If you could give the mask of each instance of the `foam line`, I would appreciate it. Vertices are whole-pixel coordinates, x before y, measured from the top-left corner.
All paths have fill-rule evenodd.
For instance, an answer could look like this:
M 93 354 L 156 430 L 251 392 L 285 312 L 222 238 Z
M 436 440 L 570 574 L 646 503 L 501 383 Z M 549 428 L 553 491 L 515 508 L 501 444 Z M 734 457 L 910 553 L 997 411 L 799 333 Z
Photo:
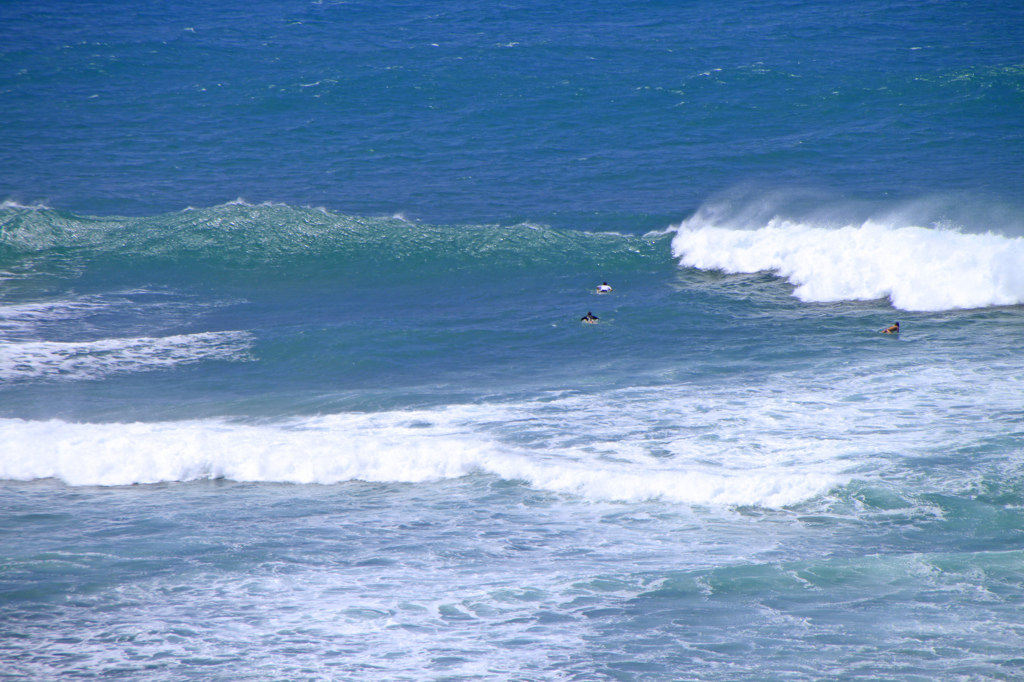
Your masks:
M 81 379 L 95 379 L 113 373 L 147 371 L 207 360 L 243 360 L 251 343 L 251 336 L 245 332 L 209 332 L 185 335 L 100 340 L 88 342 L 0 342 L 0 380 L 10 381 L 42 378 Z
M 598 500 L 657 500 L 690 504 L 782 506 L 826 492 L 838 479 L 819 466 L 796 470 L 787 465 L 768 465 L 746 469 L 696 466 L 689 460 L 660 465 L 649 457 L 611 459 L 580 451 L 564 450 L 525 451 L 512 448 L 461 424 L 467 415 L 457 411 L 446 421 L 445 410 L 420 414 L 398 413 L 329 415 L 291 424 L 251 425 L 212 420 L 154 423 L 97 424 L 0 419 L 0 479 L 21 480 L 55 478 L 72 485 L 122 485 L 223 478 L 239 481 L 327 484 L 355 481 L 421 483 L 485 473 L 509 480 L 522 480 L 540 489 Z M 437 423 L 423 427 L 422 418 L 433 418 Z

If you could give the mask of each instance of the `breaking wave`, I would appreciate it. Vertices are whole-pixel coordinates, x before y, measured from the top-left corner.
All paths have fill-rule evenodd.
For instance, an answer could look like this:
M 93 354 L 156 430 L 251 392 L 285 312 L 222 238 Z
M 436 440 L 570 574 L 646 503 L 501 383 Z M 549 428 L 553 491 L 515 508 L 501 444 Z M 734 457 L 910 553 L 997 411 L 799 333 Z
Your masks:
M 753 470 L 701 471 L 697 466 L 659 466 L 623 461 L 597 461 L 569 451 L 544 455 L 513 449 L 485 436 L 423 425 L 422 419 L 441 414 L 327 415 L 291 425 L 249 425 L 212 420 L 178 422 L 96 424 L 0 419 L 0 438 L 6 444 L 0 457 L 0 479 L 17 480 L 57 478 L 71 485 L 122 485 L 223 478 L 248 482 L 280 482 L 300 484 L 333 484 L 350 481 L 417 483 L 449 479 L 480 473 L 526 482 L 542 490 L 604 500 L 658 499 L 691 504 L 752 504 L 773 507 L 797 502 L 823 492 L 836 483 L 836 478 L 820 471 L 797 471 L 781 466 Z M 31 450 L 33 457 L 16 456 Z
M 724 228 L 700 213 L 680 225 L 672 242 L 672 252 L 682 266 L 731 273 L 773 272 L 795 286 L 794 295 L 805 302 L 888 299 L 895 308 L 911 311 L 934 311 L 1024 304 L 1024 238 L 991 233 L 973 234 L 945 228 L 889 225 L 871 220 L 835 228 L 802 221 L 775 218 L 755 229 Z

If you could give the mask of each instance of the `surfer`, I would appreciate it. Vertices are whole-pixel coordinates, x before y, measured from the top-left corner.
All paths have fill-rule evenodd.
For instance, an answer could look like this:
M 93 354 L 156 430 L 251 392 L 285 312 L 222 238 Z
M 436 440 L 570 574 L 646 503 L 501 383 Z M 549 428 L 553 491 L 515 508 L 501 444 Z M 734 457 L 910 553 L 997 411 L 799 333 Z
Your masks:
M 597 293 L 608 293 L 612 292 L 612 288 L 607 282 L 603 282 L 602 284 L 597 287 Z
M 581 318 L 581 322 L 593 324 L 598 322 L 599 318 L 595 316 L 590 312 L 588 311 L 587 315 Z
M 880 333 L 887 334 L 898 334 L 900 330 L 900 325 L 897 320 L 893 325 L 885 329 Z

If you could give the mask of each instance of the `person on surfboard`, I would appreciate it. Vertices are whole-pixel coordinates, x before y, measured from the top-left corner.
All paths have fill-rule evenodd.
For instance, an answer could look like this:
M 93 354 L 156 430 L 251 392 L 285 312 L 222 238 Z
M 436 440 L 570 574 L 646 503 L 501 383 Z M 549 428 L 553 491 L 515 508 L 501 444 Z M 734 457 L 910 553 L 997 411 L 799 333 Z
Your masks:
M 587 315 L 581 318 L 581 322 L 593 324 L 598 322 L 599 318 L 595 316 L 590 312 L 588 311 Z
M 881 333 L 886 334 L 898 334 L 900 330 L 900 325 L 897 320 L 893 325 L 881 331 Z
M 612 287 L 606 282 L 604 282 L 596 288 L 597 293 L 608 293 L 612 292 Z

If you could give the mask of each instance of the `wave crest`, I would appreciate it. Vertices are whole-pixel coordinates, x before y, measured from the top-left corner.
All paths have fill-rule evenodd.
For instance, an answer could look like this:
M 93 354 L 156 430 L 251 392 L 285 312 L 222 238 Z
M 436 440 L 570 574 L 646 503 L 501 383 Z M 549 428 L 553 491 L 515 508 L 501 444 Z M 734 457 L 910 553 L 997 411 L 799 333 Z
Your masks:
M 721 227 L 696 216 L 680 225 L 672 242 L 672 252 L 682 266 L 733 274 L 771 271 L 795 285 L 794 295 L 804 302 L 888 299 L 895 308 L 911 311 L 933 311 L 1024 304 L 1024 238 L 1012 238 L 995 234 L 967 234 L 955 230 L 908 226 L 890 227 L 870 220 L 858 225 L 831 228 L 777 218 L 757 229 L 734 229 Z
M 100 424 L 0 419 L 0 480 L 60 479 L 68 484 L 111 486 L 224 478 L 237 481 L 306 484 L 335 484 L 350 481 L 416 483 L 453 479 L 480 473 L 512 481 L 523 481 L 541 490 L 599 500 L 659 500 L 687 504 L 785 506 L 822 494 L 841 480 L 827 464 L 797 468 L 766 461 L 750 469 L 702 466 L 692 461 L 659 465 L 646 457 L 608 459 L 569 448 L 544 453 L 520 449 L 458 424 L 469 415 L 457 409 L 445 411 L 330 415 L 277 425 L 250 425 L 218 420 Z
M 228 204 L 149 217 L 88 217 L 47 209 L 28 209 L 11 205 L 0 206 L 0 265 L 23 263 L 39 268 L 38 262 L 90 264 L 101 258 L 127 264 L 156 261 L 231 267 L 269 265 L 285 271 L 320 261 L 336 267 L 384 271 L 450 270 L 468 267 L 490 269 L 549 267 L 563 270 L 567 262 L 588 267 L 666 258 L 660 240 L 605 232 L 590 232 L 556 229 L 529 224 L 433 225 L 410 221 L 401 216 L 372 217 L 338 214 L 319 208 L 300 208 L 279 204 L 251 205 L 238 200 Z

